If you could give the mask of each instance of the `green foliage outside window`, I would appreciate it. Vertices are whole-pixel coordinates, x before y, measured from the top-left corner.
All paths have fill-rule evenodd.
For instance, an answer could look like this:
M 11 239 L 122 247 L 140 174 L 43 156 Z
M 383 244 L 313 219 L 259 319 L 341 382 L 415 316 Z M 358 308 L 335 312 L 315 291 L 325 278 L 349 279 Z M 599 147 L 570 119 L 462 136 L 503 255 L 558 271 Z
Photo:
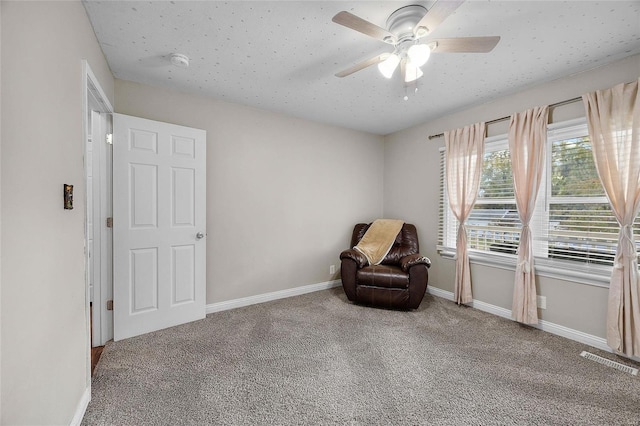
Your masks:
M 514 198 L 513 181 L 510 154 L 507 149 L 484 153 L 484 158 L 483 171 L 481 177 L 479 198 Z
M 551 176 L 552 184 L 551 196 L 601 196 L 605 194 L 597 174 L 596 166 L 593 159 L 590 142 L 588 136 L 552 142 L 552 172 Z

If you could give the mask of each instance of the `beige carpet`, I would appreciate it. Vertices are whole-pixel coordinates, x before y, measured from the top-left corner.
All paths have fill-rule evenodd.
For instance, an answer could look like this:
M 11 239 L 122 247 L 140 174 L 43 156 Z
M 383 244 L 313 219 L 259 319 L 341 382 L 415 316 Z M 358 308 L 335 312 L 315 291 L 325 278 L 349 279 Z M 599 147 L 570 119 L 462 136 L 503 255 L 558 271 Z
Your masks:
M 388 425 L 640 425 L 640 378 L 579 357 L 582 349 L 637 367 L 634 363 L 584 345 L 441 299 L 428 295 L 417 312 L 397 312 L 351 305 L 339 288 L 210 315 L 204 320 L 107 345 L 94 375 L 92 396 L 83 425 Z

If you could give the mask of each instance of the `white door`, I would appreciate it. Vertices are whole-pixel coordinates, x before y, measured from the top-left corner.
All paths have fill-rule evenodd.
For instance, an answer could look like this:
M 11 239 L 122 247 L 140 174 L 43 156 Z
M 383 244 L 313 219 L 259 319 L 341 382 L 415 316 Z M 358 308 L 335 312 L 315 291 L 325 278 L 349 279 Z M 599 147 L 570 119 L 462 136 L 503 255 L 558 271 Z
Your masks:
M 204 318 L 205 314 L 206 204 L 205 178 L 206 131 L 118 114 L 114 114 L 113 157 L 113 243 L 114 275 L 114 341 Z

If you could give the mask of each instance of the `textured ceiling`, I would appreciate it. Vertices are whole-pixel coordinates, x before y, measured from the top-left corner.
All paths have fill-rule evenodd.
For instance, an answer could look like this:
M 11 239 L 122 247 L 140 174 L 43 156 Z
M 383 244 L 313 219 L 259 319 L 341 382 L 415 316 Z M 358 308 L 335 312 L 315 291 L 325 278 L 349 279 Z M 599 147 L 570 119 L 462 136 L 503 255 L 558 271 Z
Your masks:
M 389 14 L 400 7 L 411 4 L 432 5 L 433 1 L 255 1 L 91 1 L 84 5 L 114 75 L 118 78 L 276 111 L 303 118 L 379 134 L 387 134 L 544 82 L 609 63 L 640 52 L 640 1 L 500 1 L 470 0 L 463 4 L 426 39 L 433 38 L 498 35 L 502 39 L 492 52 L 484 54 L 434 53 L 423 69 L 425 76 L 418 81 L 418 93 L 409 90 L 409 100 L 403 100 L 405 89 L 400 77 L 386 80 L 374 66 L 344 78 L 334 77 L 336 72 L 379 54 L 393 50 L 390 46 L 332 22 L 332 16 L 344 9 L 384 28 Z M 183 53 L 191 59 L 190 68 L 178 68 L 169 63 L 171 53 Z

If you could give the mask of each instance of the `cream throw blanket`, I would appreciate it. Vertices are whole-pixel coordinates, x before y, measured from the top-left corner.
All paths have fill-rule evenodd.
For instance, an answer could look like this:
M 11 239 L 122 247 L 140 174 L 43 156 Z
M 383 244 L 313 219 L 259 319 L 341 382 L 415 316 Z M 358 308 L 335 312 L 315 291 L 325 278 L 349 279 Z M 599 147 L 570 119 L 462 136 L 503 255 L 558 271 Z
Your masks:
M 367 258 L 369 265 L 378 265 L 385 257 L 391 248 L 404 223 L 404 221 L 392 219 L 378 219 L 374 221 L 358 244 L 353 248 L 361 253 Z

